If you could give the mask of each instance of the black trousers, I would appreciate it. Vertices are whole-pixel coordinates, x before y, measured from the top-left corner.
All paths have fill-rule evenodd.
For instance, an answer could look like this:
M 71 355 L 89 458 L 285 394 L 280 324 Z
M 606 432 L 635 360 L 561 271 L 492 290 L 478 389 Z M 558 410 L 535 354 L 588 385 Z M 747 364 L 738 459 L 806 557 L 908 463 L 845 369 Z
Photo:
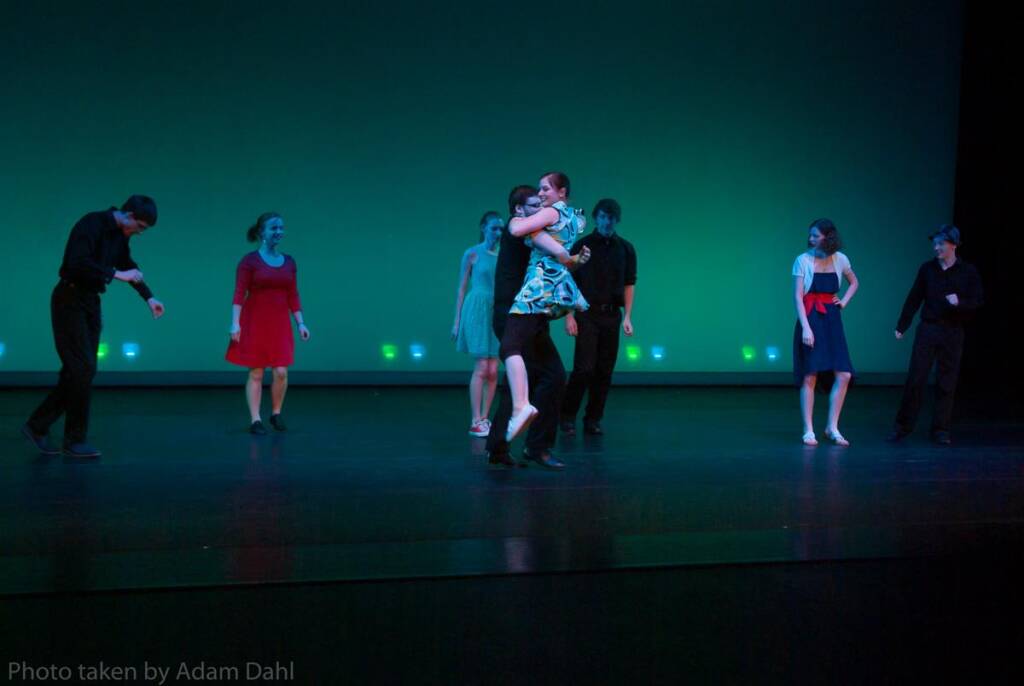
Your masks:
M 551 449 L 555 444 L 559 411 L 566 378 L 565 369 L 557 349 L 550 335 L 549 319 L 545 315 L 514 315 L 518 317 L 540 318 L 535 321 L 527 323 L 533 335 L 526 340 L 517 342 L 526 367 L 530 391 L 530 401 L 540 412 L 529 428 L 526 437 L 526 447 L 533 455 Z M 509 444 L 504 440 L 512 410 L 512 399 L 509 386 L 505 381 L 498 389 L 498 403 L 486 445 L 488 451 L 492 453 L 508 452 Z M 506 319 L 494 317 L 493 327 L 496 337 L 505 345 Z M 523 328 L 516 327 L 520 334 Z
M 949 430 L 964 341 L 964 329 L 958 326 L 946 326 L 922 321 L 918 324 L 907 379 L 905 384 L 900 408 L 896 420 L 897 427 L 906 432 L 912 431 L 921 408 L 924 392 L 932 366 L 936 364 L 935 404 L 931 430 L 935 432 Z
M 51 319 L 55 346 L 62 363 L 58 384 L 35 410 L 28 421 L 29 429 L 38 434 L 45 434 L 61 415 L 65 415 L 64 438 L 65 443 L 83 442 L 87 435 L 92 382 L 97 368 L 97 356 L 101 327 L 101 309 L 99 295 L 76 287 L 62 280 L 54 289 L 51 296 Z
M 588 401 L 585 410 L 584 423 L 598 422 L 602 419 L 614 369 L 619 351 L 619 330 L 622 318 L 621 310 L 616 308 L 610 311 L 587 310 L 576 315 L 578 330 L 575 345 L 573 369 L 568 382 L 561 413 L 564 420 L 575 420 L 585 392 L 589 391 Z

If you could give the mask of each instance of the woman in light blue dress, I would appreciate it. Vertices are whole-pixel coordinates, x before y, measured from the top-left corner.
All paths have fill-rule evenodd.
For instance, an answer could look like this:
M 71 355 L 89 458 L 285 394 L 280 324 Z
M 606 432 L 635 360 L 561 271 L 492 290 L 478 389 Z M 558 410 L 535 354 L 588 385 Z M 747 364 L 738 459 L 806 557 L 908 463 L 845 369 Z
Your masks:
M 458 351 L 471 355 L 476 359 L 469 387 L 472 420 L 469 432 L 473 437 L 487 437 L 491 426 L 488 418 L 497 383 L 498 353 L 499 343 L 493 332 L 492 321 L 495 270 L 499 240 L 504 224 L 498 212 L 490 211 L 483 215 L 480 222 L 481 242 L 465 251 L 461 262 L 452 333 Z

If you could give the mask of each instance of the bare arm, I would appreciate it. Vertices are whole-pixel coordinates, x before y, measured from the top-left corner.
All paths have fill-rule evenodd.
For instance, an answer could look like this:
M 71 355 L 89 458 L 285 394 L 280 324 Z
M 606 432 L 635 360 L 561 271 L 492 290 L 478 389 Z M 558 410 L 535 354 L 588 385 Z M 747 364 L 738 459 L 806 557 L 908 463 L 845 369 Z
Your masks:
M 574 261 L 568 251 L 557 241 L 547 233 L 543 231 L 539 231 L 531 236 L 530 239 L 534 247 L 550 255 L 559 261 L 563 265 L 567 266 L 571 269 L 576 267 L 570 265 Z
M 509 231 L 513 236 L 520 237 L 540 231 L 558 221 L 558 212 L 551 208 L 544 208 L 529 217 L 513 217 L 509 223 Z
M 846 278 L 849 284 L 847 289 L 842 299 L 837 304 L 844 309 L 846 306 L 856 293 L 859 287 L 859 282 L 853 270 L 848 268 L 844 272 L 844 278 Z
M 807 320 L 807 310 L 804 309 L 804 276 L 793 276 L 793 300 L 797 307 L 797 318 L 800 319 L 800 325 L 804 332 L 804 341 L 811 332 L 811 326 Z
M 457 336 L 460 321 L 461 311 L 468 285 L 474 259 L 474 255 L 471 250 L 467 250 L 464 254 L 460 266 L 460 273 L 455 305 L 455 312 L 452 333 L 453 338 Z

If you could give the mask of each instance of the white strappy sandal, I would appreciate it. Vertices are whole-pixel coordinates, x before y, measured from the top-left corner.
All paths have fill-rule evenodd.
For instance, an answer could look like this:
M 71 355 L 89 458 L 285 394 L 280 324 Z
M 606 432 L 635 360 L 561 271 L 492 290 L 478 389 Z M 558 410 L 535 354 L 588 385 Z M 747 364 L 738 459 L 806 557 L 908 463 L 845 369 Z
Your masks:
M 848 447 L 850 444 L 848 440 L 843 437 L 841 433 L 837 430 L 826 430 L 826 435 L 828 439 L 829 439 L 837 445 L 844 447 Z
M 813 431 L 814 430 L 806 432 L 803 436 L 802 439 L 803 444 L 809 446 L 817 446 L 818 442 Z

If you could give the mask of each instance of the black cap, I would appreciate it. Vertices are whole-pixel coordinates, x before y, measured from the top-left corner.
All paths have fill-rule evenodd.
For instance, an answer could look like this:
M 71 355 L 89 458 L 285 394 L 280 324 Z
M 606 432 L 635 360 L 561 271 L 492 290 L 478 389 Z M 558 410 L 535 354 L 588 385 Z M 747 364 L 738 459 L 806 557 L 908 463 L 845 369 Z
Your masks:
M 930 240 L 940 239 L 951 243 L 957 246 L 961 244 L 960 230 L 956 226 L 952 225 L 942 225 L 934 233 L 929 236 Z

